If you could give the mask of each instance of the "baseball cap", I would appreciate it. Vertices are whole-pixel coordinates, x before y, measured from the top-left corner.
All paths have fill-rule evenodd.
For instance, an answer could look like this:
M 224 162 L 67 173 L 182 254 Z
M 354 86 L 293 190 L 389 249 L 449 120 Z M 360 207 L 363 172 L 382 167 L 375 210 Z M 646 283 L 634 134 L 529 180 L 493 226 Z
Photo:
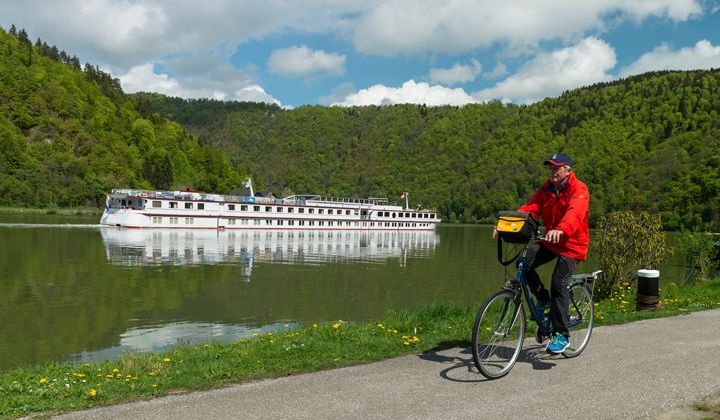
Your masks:
M 570 157 L 566 154 L 562 153 L 554 153 L 550 158 L 543 162 L 543 165 L 547 165 L 562 166 L 566 165 L 572 167 L 572 161 Z

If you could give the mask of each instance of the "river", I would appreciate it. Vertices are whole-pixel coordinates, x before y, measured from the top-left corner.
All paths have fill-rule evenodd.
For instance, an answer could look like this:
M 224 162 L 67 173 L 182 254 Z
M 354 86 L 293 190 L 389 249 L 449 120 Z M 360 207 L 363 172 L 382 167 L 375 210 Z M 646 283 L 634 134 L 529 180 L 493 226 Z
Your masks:
M 419 307 L 434 303 L 477 304 L 503 283 L 503 270 L 496 261 L 496 244 L 490 237 L 491 227 L 471 225 L 440 225 L 435 232 L 265 231 L 140 230 L 99 227 L 96 217 L 0 214 L 0 371 L 51 361 L 93 361 L 113 358 L 125 353 L 166 350 L 180 343 L 229 341 L 278 328 L 283 325 L 331 322 L 339 319 L 363 322 L 381 317 L 386 310 Z M 677 256 L 662 269 L 663 281 L 682 282 L 683 269 Z M 592 258 L 577 270 L 584 272 L 598 269 Z

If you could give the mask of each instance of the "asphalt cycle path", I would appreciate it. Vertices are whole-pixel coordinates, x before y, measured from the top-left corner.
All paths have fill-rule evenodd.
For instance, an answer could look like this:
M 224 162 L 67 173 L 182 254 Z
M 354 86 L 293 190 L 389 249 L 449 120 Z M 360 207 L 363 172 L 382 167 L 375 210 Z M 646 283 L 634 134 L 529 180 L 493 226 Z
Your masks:
M 499 380 L 489 381 L 480 375 L 473 364 L 470 348 L 455 348 L 402 357 L 365 365 L 240 384 L 216 390 L 197 392 L 71 413 L 61 417 L 68 419 L 177 419 L 189 418 L 236 419 L 442 419 L 492 418 L 533 419 L 546 418 L 589 419 L 656 418 L 674 407 L 686 405 L 705 397 L 720 394 L 720 308 L 674 317 L 641 321 L 624 325 L 595 328 L 588 346 L 581 356 L 571 359 L 546 354 L 543 347 L 528 336 L 519 360 L 509 375 Z

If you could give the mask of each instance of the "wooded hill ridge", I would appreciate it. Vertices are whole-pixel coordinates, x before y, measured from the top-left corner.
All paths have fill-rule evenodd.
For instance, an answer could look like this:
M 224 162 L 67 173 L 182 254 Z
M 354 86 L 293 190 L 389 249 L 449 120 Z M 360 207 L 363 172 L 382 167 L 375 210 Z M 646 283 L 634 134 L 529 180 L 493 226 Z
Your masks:
M 490 221 L 498 210 L 518 208 L 548 176 L 541 162 L 559 149 L 573 157 L 577 175 L 591 190 L 591 222 L 610 211 L 631 209 L 661 215 L 666 228 L 720 228 L 720 70 L 676 71 L 655 72 L 581 88 L 529 105 L 504 104 L 498 101 L 461 107 L 413 105 L 350 107 L 305 106 L 287 110 L 274 105 L 172 98 L 157 94 L 124 94 L 112 78 L 87 64 L 82 70 L 70 60 L 43 55 L 43 42 L 30 43 L 0 29 L 0 205 L 47 206 L 101 205 L 106 191 L 116 187 L 191 189 L 223 193 L 238 187 L 244 176 L 251 176 L 257 189 L 272 189 L 276 194 L 313 193 L 359 196 L 385 196 L 397 201 L 401 192 L 409 192 L 412 204 L 437 209 L 446 221 Z

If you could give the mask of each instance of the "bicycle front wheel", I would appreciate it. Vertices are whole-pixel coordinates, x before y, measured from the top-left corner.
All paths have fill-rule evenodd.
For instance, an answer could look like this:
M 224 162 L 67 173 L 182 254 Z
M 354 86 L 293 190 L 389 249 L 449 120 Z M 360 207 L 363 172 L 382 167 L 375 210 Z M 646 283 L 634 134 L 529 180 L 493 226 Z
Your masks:
M 491 296 L 481 307 L 475 320 L 472 337 L 472 344 L 473 358 L 476 366 L 482 375 L 489 379 L 497 379 L 506 375 L 512 368 L 517 360 L 523 344 L 525 329 L 525 316 L 521 296 L 509 290 L 501 290 Z
M 575 284 L 570 287 L 570 300 L 567 325 L 570 335 L 570 347 L 561 354 L 568 358 L 577 356 L 584 350 L 588 343 L 592 332 L 594 313 L 594 307 L 592 299 L 592 295 L 585 284 Z

